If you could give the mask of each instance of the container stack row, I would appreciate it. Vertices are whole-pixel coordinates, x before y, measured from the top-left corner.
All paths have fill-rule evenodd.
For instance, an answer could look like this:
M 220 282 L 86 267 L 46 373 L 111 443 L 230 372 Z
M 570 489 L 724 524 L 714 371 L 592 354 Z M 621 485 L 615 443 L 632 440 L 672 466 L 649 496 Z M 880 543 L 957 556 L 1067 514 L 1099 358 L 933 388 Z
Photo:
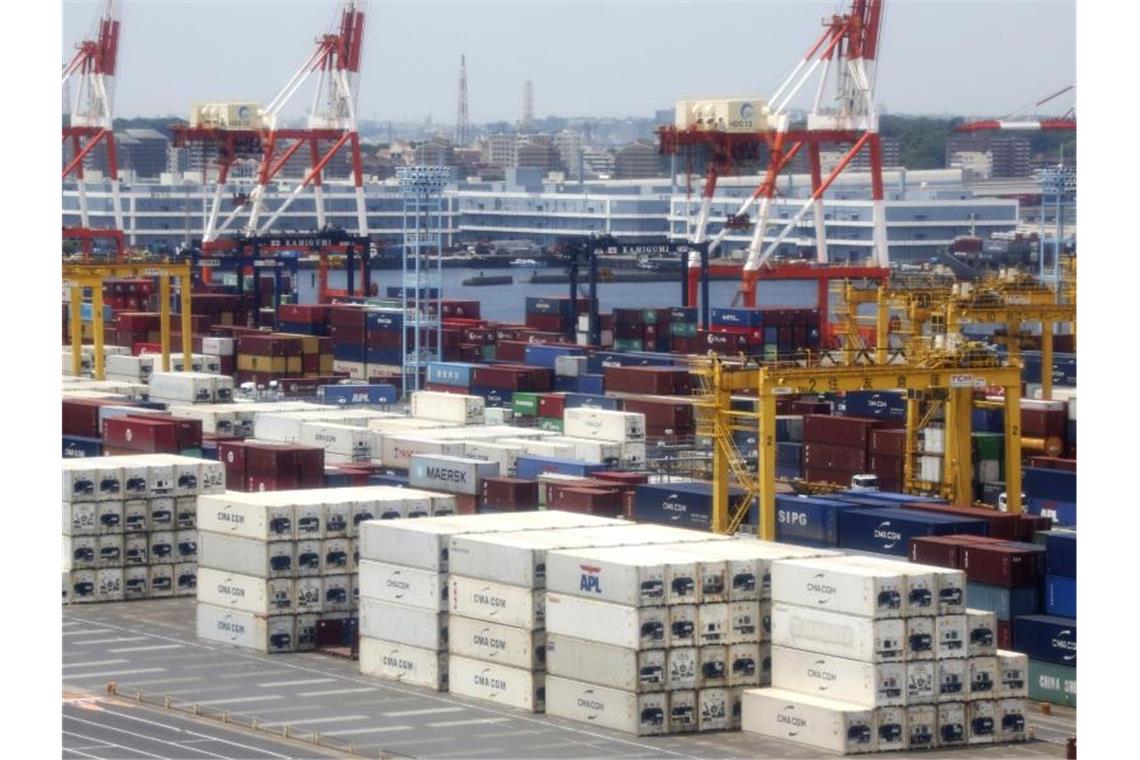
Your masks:
M 965 575 L 960 571 L 858 555 L 773 562 L 772 571 L 772 688 L 744 692 L 742 707 L 742 730 L 846 754 L 1025 740 L 1025 704 L 1028 663 L 1025 656 L 996 649 L 996 618 L 992 613 L 965 608 Z
M 364 674 L 445 691 L 449 684 L 450 595 L 449 590 L 451 539 L 462 535 L 509 531 L 541 532 L 556 529 L 610 526 L 620 522 L 606 518 L 558 511 L 535 511 L 481 515 L 461 515 L 402 521 L 376 520 L 361 523 L 359 572 L 360 618 L 359 666 Z M 524 656 L 513 650 L 503 657 L 518 660 Z M 488 647 L 495 647 L 486 636 Z
M 288 652 L 315 648 L 318 625 L 332 621 L 345 627 L 357 604 L 356 576 L 358 561 L 358 526 L 369 520 L 405 517 L 411 514 L 450 514 L 455 503 L 445 495 L 381 486 L 375 487 L 247 493 L 228 491 L 199 499 L 200 581 L 198 591 L 197 627 L 199 637 L 265 652 Z
M 195 594 L 197 580 L 198 540 L 196 513 L 198 494 L 212 494 L 224 491 L 224 472 L 218 463 L 179 455 L 156 454 L 148 455 L 63 459 L 63 603 L 104 602 Z
M 739 699 L 744 688 L 768 683 L 770 673 L 768 571 L 772 558 L 815 555 L 816 551 L 746 539 L 735 540 L 695 531 L 681 531 L 689 539 L 683 543 L 642 547 L 556 550 L 547 553 L 547 648 L 546 711 L 550 714 L 641 735 L 734 729 L 739 727 Z

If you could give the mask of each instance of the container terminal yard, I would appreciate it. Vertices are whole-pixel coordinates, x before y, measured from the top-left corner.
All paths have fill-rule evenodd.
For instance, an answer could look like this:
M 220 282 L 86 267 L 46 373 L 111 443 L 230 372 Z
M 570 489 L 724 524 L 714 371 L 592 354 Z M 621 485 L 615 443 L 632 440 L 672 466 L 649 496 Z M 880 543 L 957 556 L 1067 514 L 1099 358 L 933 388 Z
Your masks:
M 920 268 L 893 261 L 874 85 L 885 1 L 858 0 L 826 21 L 804 59 L 771 96 L 677 100 L 672 124 L 657 129 L 657 151 L 684 167 L 705 156 L 680 235 L 634 238 L 601 232 L 561 237 L 541 255 L 550 277 L 496 291 L 495 305 L 445 287 L 447 165 L 413 165 L 398 169 L 399 245 L 381 244 L 370 228 L 356 119 L 366 5 L 348 0 L 273 102 L 196 102 L 175 140 L 219 155 L 200 239 L 169 254 L 133 248 L 121 221 L 109 85 L 116 73 L 121 4 L 107 0 L 63 75 L 75 97 L 62 134 L 73 151 L 62 176 L 79 201 L 79 220 L 62 231 L 77 246 L 62 264 L 62 750 L 64 758 L 501 757 L 803 757 L 894 752 L 896 757 L 1076 757 L 1076 240 L 1061 211 L 1076 205 L 1072 172 L 1042 174 L 1042 208 L 1055 203 L 1056 234 L 993 255 L 992 239 L 959 235 Z M 829 193 L 861 156 L 870 190 L 865 257 L 831 256 Z M 351 225 L 326 224 L 321 171 L 344 152 L 351 158 Z M 114 227 L 92 224 L 83 159 L 104 149 Z M 620 305 L 603 307 L 608 261 L 654 274 Z M 1069 117 L 966 122 L 960 130 L 1075 131 Z M 715 192 L 761 153 L 768 161 L 755 189 L 727 208 Z M 810 194 L 789 204 L 779 183 L 799 152 L 811 159 Z M 316 202 L 314 229 L 282 229 L 278 219 L 302 195 Z M 225 200 L 228 172 L 244 160 L 260 167 L 247 197 Z M 307 127 L 278 124 L 283 105 L 316 85 Z M 303 178 L 289 187 L 279 172 L 295 153 L 311 157 Z M 820 151 L 839 145 L 842 155 L 825 173 Z M 807 112 L 792 108 L 800 91 L 816 95 Z M 499 255 L 493 266 L 539 264 Z

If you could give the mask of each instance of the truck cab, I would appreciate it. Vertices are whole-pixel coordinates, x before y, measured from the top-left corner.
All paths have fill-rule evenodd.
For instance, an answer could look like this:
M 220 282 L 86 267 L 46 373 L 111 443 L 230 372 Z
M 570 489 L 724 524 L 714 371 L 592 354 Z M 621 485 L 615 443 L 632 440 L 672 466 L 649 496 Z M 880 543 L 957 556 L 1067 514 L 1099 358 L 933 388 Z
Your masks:
M 850 491 L 874 492 L 879 490 L 879 481 L 877 476 L 873 474 L 857 474 L 852 477 L 850 484 Z

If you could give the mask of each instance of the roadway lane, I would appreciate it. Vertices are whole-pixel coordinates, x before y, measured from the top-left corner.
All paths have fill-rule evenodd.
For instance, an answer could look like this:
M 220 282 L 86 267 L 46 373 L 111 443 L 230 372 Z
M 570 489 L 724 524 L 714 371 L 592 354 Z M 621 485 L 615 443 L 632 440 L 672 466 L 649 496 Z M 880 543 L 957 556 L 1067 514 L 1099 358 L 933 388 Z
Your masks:
M 811 758 L 819 754 L 807 748 L 735 732 L 648 737 L 640 737 L 360 675 L 356 663 L 313 653 L 269 656 L 195 639 L 193 598 L 65 607 L 63 685 L 102 694 L 108 681 L 115 681 L 123 694 L 134 690 L 249 716 L 277 728 L 292 724 L 297 732 L 315 731 L 353 744 L 361 753 L 376 756 L 382 749 L 422 757 L 615 757 L 714 758 L 747 757 Z M 1041 741 L 977 752 L 984 757 L 1025 758 L 1062 755 L 1064 738 L 1075 733 L 1074 711 L 1056 708 L 1052 717 L 1032 716 L 1030 722 Z M 915 753 L 922 758 L 960 758 L 961 751 Z

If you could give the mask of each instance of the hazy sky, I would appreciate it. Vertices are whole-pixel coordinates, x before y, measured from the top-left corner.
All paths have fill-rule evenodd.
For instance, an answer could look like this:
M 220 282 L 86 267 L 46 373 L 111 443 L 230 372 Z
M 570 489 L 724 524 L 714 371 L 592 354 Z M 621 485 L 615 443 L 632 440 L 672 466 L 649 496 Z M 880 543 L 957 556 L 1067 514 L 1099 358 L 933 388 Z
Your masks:
M 524 79 L 534 80 L 536 116 L 647 116 L 686 97 L 771 94 L 821 32 L 820 20 L 849 3 L 776 0 L 765 2 L 606 2 L 374 1 L 366 5 L 366 41 L 360 101 L 360 118 L 455 122 L 459 55 L 467 54 L 470 121 L 519 120 Z M 886 110 L 898 113 L 1001 115 L 1075 82 L 1075 3 L 1064 0 L 889 0 L 884 20 L 877 99 Z M 115 109 L 118 116 L 187 115 L 193 101 L 270 100 L 311 52 L 315 36 L 331 27 L 336 7 L 334 0 L 125 0 Z M 93 0 L 63 0 L 63 59 L 71 56 L 74 44 L 91 33 L 97 5 Z M 285 116 L 303 115 L 313 92 L 308 87 L 295 97 Z M 1061 112 L 1074 103 L 1071 93 L 1056 101 Z M 811 98 L 805 87 L 797 103 Z

